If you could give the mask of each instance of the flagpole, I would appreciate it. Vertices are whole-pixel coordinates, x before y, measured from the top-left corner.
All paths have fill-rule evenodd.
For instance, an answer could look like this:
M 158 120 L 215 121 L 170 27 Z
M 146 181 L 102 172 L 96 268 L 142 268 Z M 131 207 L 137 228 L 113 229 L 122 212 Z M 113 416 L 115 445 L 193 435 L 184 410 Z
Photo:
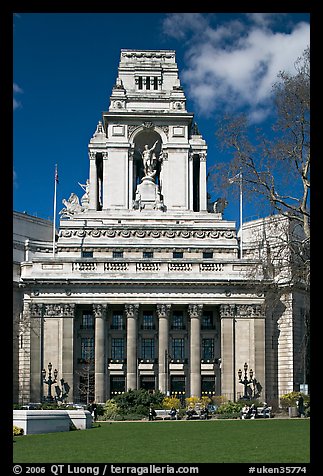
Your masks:
M 241 169 L 239 174 L 240 182 L 239 180 L 240 184 L 240 260 L 243 256 L 243 213 L 243 203 L 242 184 L 242 174 Z
M 56 244 L 56 206 L 57 186 L 58 178 L 57 167 L 57 163 L 55 166 L 55 171 L 54 190 L 54 200 L 53 223 L 53 258 L 55 258 Z

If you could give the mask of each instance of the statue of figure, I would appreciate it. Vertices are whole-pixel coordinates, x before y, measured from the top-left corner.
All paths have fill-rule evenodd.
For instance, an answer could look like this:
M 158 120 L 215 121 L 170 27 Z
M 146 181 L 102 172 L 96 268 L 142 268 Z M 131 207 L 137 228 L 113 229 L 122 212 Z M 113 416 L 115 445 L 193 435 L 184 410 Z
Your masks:
M 214 202 L 213 209 L 215 213 L 223 213 L 224 210 L 228 204 L 228 202 L 227 200 L 223 198 L 219 198 Z
M 149 148 L 147 144 L 146 144 L 142 153 L 142 157 L 145 176 L 147 176 L 154 177 L 156 173 L 157 169 L 157 158 L 154 152 L 156 146 L 158 142 L 158 139 L 150 149 Z
M 87 179 L 85 184 L 78 183 L 82 189 L 83 189 L 85 193 L 84 194 L 81 198 L 81 200 L 82 206 L 87 207 L 88 207 L 89 201 L 89 186 L 90 184 L 89 179 Z
M 62 202 L 65 206 L 65 208 L 60 211 L 59 214 L 64 216 L 71 216 L 75 214 L 76 213 L 85 211 L 84 207 L 83 207 L 79 204 L 79 200 L 78 196 L 74 193 L 71 193 L 71 194 L 68 200 L 64 199 L 63 198 Z

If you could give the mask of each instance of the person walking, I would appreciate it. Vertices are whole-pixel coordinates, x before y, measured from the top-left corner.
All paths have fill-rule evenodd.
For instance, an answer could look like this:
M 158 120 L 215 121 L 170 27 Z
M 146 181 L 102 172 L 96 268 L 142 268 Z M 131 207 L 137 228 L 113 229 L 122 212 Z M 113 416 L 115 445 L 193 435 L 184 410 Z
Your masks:
M 298 413 L 298 417 L 303 417 L 305 416 L 304 407 L 304 399 L 302 395 L 303 394 L 299 394 L 298 402 L 297 403 Z

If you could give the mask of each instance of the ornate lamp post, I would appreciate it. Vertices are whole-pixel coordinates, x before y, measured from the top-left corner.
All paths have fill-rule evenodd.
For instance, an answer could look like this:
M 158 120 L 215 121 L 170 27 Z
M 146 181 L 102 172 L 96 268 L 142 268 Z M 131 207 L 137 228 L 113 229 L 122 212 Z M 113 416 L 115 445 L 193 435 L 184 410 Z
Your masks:
M 44 368 L 42 371 L 43 383 L 47 384 L 48 386 L 48 393 L 46 398 L 45 399 L 49 402 L 53 402 L 54 399 L 51 392 L 51 388 L 54 383 L 58 383 L 57 382 L 58 371 L 55 368 L 53 373 L 54 379 L 52 377 L 52 366 L 51 361 L 48 365 L 48 377 L 46 381 L 46 371 Z
M 248 394 L 248 385 L 252 383 L 254 383 L 253 374 L 253 370 L 251 369 L 250 368 L 249 373 L 250 379 L 248 379 L 247 373 L 248 369 L 248 365 L 246 362 L 244 365 L 244 377 L 242 381 L 242 371 L 240 368 L 238 371 L 239 383 L 243 384 L 244 386 L 244 392 L 243 399 L 250 399 L 250 397 Z

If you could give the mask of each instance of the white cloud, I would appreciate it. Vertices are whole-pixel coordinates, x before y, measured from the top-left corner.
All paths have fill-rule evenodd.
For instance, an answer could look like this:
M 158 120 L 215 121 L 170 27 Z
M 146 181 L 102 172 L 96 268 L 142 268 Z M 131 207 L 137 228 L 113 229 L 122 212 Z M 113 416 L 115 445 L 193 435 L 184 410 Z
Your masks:
M 14 83 L 13 84 L 13 94 L 14 92 L 13 101 L 13 108 L 14 110 L 20 107 L 22 107 L 22 105 L 20 101 L 16 99 L 15 95 L 23 93 L 23 91 L 19 86 L 18 84 Z
M 310 43 L 310 27 L 308 23 L 300 22 L 294 25 L 287 31 L 276 30 L 269 25 L 274 25 L 278 17 L 274 14 L 247 14 L 243 19 L 233 19 L 214 26 L 207 20 L 214 20 L 214 16 L 210 17 L 199 14 L 182 14 L 168 15 L 164 25 L 172 35 L 182 40 L 186 38 L 187 51 L 186 58 L 186 67 L 180 74 L 188 94 L 199 111 L 207 115 L 214 113 L 218 109 L 243 108 L 249 111 L 249 117 L 256 122 L 263 120 L 270 111 L 270 97 L 272 90 L 272 86 L 278 79 L 277 74 L 283 70 L 287 72 L 295 73 L 294 64 L 296 60 Z

